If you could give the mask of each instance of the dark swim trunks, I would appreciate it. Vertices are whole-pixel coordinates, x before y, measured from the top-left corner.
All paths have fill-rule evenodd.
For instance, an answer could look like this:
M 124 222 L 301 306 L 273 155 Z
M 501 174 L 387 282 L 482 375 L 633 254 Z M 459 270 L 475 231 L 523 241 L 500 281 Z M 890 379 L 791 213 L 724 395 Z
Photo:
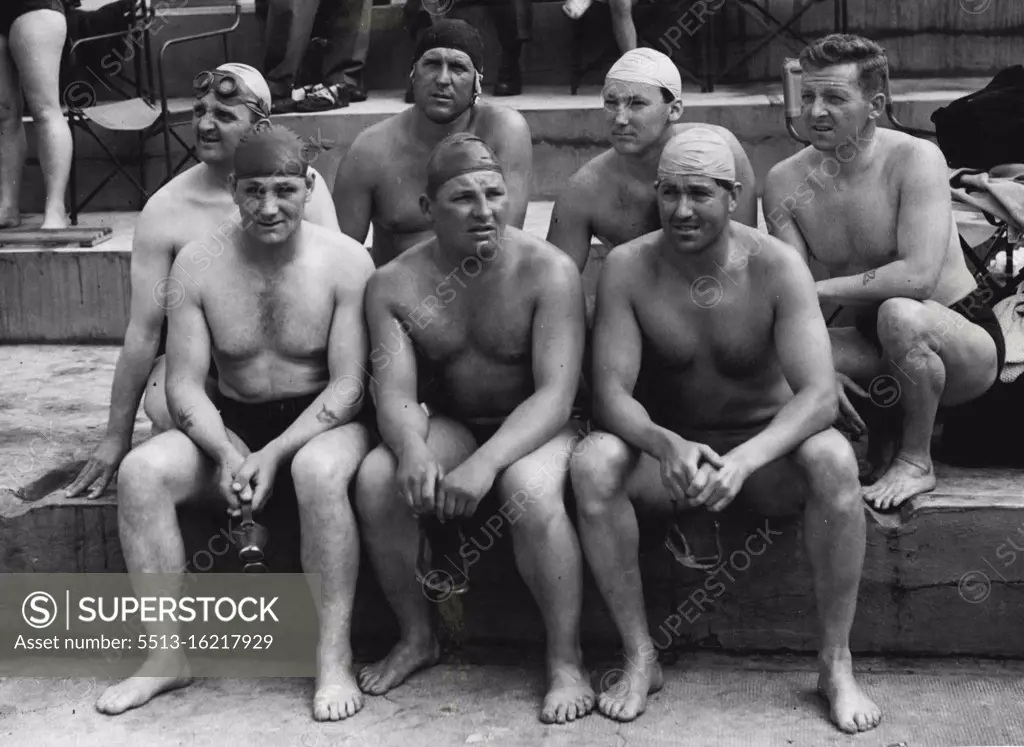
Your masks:
M 32 11 L 43 10 L 52 10 L 64 14 L 64 6 L 62 0 L 4 0 L 0 5 L 0 36 L 8 36 L 15 20 L 22 15 Z
M 1006 356 L 1005 339 L 1000 325 L 994 312 L 985 300 L 986 294 L 991 293 L 981 287 L 947 307 L 958 313 L 968 321 L 981 327 L 991 336 L 995 344 L 997 353 L 997 374 L 1002 371 Z M 877 308 L 874 313 L 858 316 L 855 322 L 856 329 L 868 340 L 880 347 L 880 343 L 877 332 Z
M 258 451 L 286 430 L 319 396 L 320 392 L 301 396 L 261 403 L 243 403 L 228 397 L 218 390 L 214 398 L 214 403 L 220 413 L 225 426 L 239 437 L 253 453 Z M 295 506 L 295 494 L 290 471 L 290 463 L 284 463 L 278 468 L 272 498 L 266 505 L 266 513 L 270 516 L 280 516 L 282 511 L 291 512 Z

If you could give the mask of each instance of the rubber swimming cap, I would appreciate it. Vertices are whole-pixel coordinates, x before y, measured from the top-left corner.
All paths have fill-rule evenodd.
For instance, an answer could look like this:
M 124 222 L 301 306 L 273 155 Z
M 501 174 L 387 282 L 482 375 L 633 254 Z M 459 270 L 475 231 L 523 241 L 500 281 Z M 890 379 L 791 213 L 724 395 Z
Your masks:
M 727 142 L 716 132 L 704 127 L 695 127 L 673 137 L 665 146 L 661 155 L 658 167 L 658 178 L 669 176 L 684 176 L 697 175 L 734 183 L 736 179 L 735 168 L 735 158 Z
M 436 48 L 447 48 L 461 50 L 467 54 L 478 72 L 483 72 L 484 48 L 482 36 L 476 28 L 467 22 L 459 19 L 442 19 L 434 21 L 433 25 L 423 31 L 418 39 L 414 54 L 414 60 L 418 61 L 426 51 Z
M 271 109 L 271 94 L 268 84 L 262 74 L 252 66 L 240 63 L 224 63 L 215 70 L 232 73 L 240 81 L 259 102 L 269 116 Z
M 463 174 L 479 171 L 492 171 L 504 174 L 501 165 L 491 148 L 477 136 L 470 133 L 457 133 L 446 138 L 436 146 L 429 159 L 427 167 L 427 195 L 433 197 L 444 183 Z
M 671 93 L 674 99 L 680 99 L 682 91 L 681 77 L 677 68 L 670 58 L 661 52 L 648 48 L 636 48 L 625 53 L 616 61 L 606 76 L 606 82 L 611 81 L 647 84 L 666 89 Z
M 306 155 L 306 145 L 298 135 L 288 128 L 280 125 L 270 124 L 264 127 L 255 128 L 244 137 L 236 148 L 233 159 L 234 173 L 237 180 L 260 177 L 279 176 L 303 176 L 307 175 L 309 159 Z

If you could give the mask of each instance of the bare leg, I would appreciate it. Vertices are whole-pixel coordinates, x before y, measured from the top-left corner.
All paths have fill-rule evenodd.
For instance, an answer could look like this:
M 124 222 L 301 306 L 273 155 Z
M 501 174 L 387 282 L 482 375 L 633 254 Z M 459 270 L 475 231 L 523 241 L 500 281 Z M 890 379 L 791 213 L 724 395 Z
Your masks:
M 300 519 L 302 566 L 306 573 L 320 575 L 321 607 L 318 656 L 318 674 L 312 714 L 316 720 L 339 720 L 355 715 L 363 706 L 363 698 L 352 672 L 351 631 L 352 608 L 359 566 L 359 537 L 349 498 L 349 486 L 370 446 L 370 435 L 362 424 L 348 424 L 331 430 L 312 439 L 298 451 L 292 461 L 291 470 L 298 502 Z
M 515 556 L 518 569 L 541 610 L 547 635 L 547 654 L 548 688 L 539 719 L 546 723 L 567 723 L 583 717 L 593 709 L 594 694 L 584 667 L 579 638 L 579 629 L 582 601 L 582 570 L 579 544 L 564 506 L 565 488 L 570 462 L 574 449 L 581 451 L 587 446 L 579 443 L 581 434 L 567 426 L 556 437 L 536 451 L 510 466 L 500 478 L 501 511 L 511 523 Z
M 577 503 L 581 544 L 596 581 L 623 641 L 624 657 L 621 678 L 598 697 L 598 707 L 602 714 L 619 721 L 632 721 L 645 710 L 648 695 L 662 687 L 662 673 L 650 635 L 646 617 L 638 558 L 639 534 L 636 515 L 627 492 L 627 478 L 637 470 L 638 458 L 624 442 L 609 433 L 594 432 L 572 460 L 571 477 Z
M 16 67 L 10 53 L 8 37 L 0 36 L 0 228 L 13 227 L 20 224 L 20 197 L 22 172 L 26 155 L 26 135 L 22 120 L 22 95 Z
M 400 639 L 385 659 L 363 668 L 358 675 L 359 686 L 366 694 L 381 695 L 400 684 L 415 671 L 435 664 L 439 657 L 439 646 L 431 627 L 430 604 L 422 586 L 416 579 L 416 566 L 420 535 L 419 520 L 398 493 L 394 480 L 398 465 L 393 452 L 383 443 L 368 455 L 359 469 L 356 492 L 357 509 L 364 540 L 381 586 L 399 621 Z M 431 417 L 427 444 L 445 470 L 451 470 L 465 459 L 475 447 L 475 442 L 466 429 L 443 417 Z
M 931 301 L 922 302 L 898 298 L 888 300 L 880 306 L 878 326 L 879 337 L 893 376 L 900 385 L 899 405 L 903 415 L 901 445 L 889 469 L 864 494 L 865 499 L 880 510 L 894 509 L 914 496 L 934 489 L 936 483 L 930 448 L 938 404 L 960 404 L 980 396 L 991 386 L 997 374 L 995 345 L 988 333 L 959 314 Z
M 68 224 L 64 201 L 70 172 L 73 146 L 70 129 L 61 109 L 59 78 L 60 63 L 66 36 L 66 19 L 62 13 L 50 10 L 39 10 L 26 13 L 15 20 L 10 33 L 10 51 L 17 65 L 26 100 L 39 134 L 39 155 L 46 186 L 45 214 L 42 229 L 66 228 Z
M 153 438 L 129 453 L 121 464 L 117 486 L 119 532 L 126 563 L 135 591 L 139 596 L 180 595 L 183 578 L 176 577 L 185 567 L 185 549 L 176 514 L 177 506 L 205 496 L 214 477 L 214 465 L 188 437 L 178 431 L 169 431 Z M 162 692 L 187 685 L 191 680 L 184 653 L 154 650 L 133 677 L 109 687 L 99 698 L 95 706 L 100 712 L 113 715 L 141 706 Z M 172 622 L 146 623 L 148 634 L 172 636 L 177 632 L 177 624 Z M 178 579 L 169 585 L 168 576 Z M 158 579 L 153 574 L 167 574 Z
M 637 36 L 632 14 L 633 0 L 608 0 L 612 20 L 613 32 L 621 54 L 637 48 Z
M 806 440 L 793 455 L 807 481 L 809 493 L 805 508 L 806 546 L 813 569 L 815 590 L 822 630 L 819 664 L 818 690 L 829 700 L 831 720 L 844 732 L 853 733 L 874 728 L 882 720 L 879 708 L 861 689 L 854 679 L 849 637 L 855 615 L 857 598 L 865 551 L 865 520 L 854 454 L 848 442 L 833 428 Z

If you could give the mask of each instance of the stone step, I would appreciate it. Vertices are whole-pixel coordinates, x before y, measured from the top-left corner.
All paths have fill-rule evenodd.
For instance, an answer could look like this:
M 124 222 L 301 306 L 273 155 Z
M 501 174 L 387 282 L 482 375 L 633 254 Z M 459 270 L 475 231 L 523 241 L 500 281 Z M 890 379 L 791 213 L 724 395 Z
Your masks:
M 907 503 L 896 514 L 882 515 L 867 508 L 867 548 L 852 647 L 863 652 L 1024 656 L 1024 640 L 1017 633 L 1024 606 L 1024 483 L 1018 471 L 999 469 L 960 469 L 938 464 L 938 489 Z M 0 441 L 0 572 L 121 572 L 124 562 L 117 534 L 116 502 L 110 492 L 96 500 L 64 499 L 56 490 L 84 461 L 103 434 L 117 347 L 3 346 L 0 351 L 5 406 Z M 805 534 L 801 519 L 751 517 L 738 510 L 723 519 L 722 543 L 724 566 L 709 578 L 677 566 L 662 545 L 665 521 L 644 523 L 642 571 L 653 639 L 738 651 L 815 650 L 817 627 L 811 570 L 804 554 Z M 472 590 L 460 599 L 465 625 L 457 640 L 472 644 L 527 645 L 542 639 L 541 619 L 513 564 L 508 522 L 495 504 L 485 504 L 464 531 L 465 543 L 450 556 L 467 558 Z M 222 537 L 217 516 L 183 512 L 189 572 L 239 571 Z M 364 556 L 357 599 L 355 634 L 366 642 L 392 637 L 392 619 Z M 587 571 L 582 622 L 584 640 L 614 648 L 615 634 L 604 604 Z M 272 529 L 274 571 L 297 570 L 295 548 Z M 141 411 L 137 419 L 136 444 L 147 438 L 150 426 Z

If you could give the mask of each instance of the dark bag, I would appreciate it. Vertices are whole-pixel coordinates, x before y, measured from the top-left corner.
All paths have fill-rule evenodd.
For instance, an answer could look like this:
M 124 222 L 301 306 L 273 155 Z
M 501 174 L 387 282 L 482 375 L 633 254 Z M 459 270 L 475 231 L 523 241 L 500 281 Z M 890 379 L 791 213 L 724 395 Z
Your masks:
M 938 143 L 950 166 L 986 170 L 1000 164 L 1024 162 L 1024 66 L 1016 65 L 999 72 L 986 87 L 936 110 L 930 118 L 936 127 Z
M 1024 421 L 1024 374 L 1011 383 L 997 381 L 985 394 L 968 404 L 943 410 L 944 420 L 941 440 L 935 457 L 947 464 L 963 467 L 1024 467 L 1024 446 L 1020 440 L 1019 424 Z

